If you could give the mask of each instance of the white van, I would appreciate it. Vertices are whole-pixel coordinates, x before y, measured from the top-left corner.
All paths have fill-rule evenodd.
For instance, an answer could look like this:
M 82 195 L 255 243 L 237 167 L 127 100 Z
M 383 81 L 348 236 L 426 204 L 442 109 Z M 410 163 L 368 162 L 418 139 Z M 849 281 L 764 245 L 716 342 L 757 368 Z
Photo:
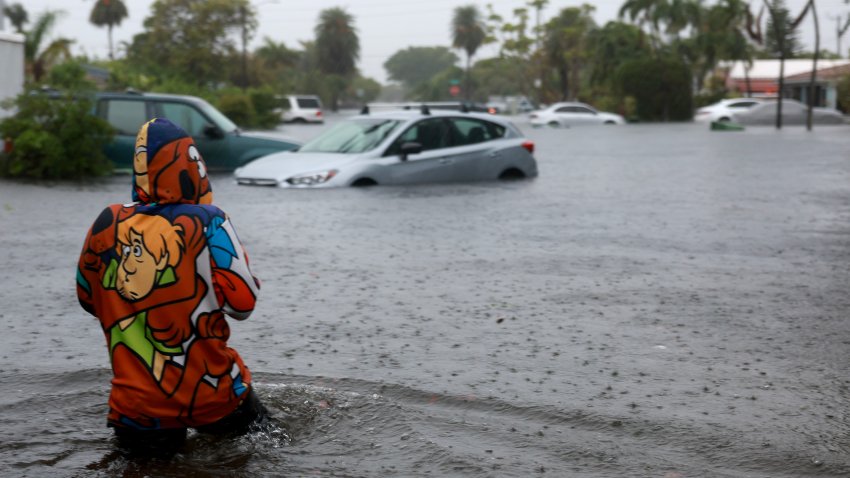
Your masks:
M 282 118 L 284 122 L 299 123 L 324 123 L 321 101 L 319 97 L 314 95 L 286 95 L 278 97 L 281 105 L 280 110 Z

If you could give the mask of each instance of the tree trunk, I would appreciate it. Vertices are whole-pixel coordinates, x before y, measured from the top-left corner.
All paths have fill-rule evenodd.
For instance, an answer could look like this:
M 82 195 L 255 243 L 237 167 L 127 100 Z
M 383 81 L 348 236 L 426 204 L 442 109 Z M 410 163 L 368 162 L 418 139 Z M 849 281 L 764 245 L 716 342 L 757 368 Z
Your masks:
M 749 65 L 745 65 L 744 71 L 745 75 L 745 80 L 747 95 L 748 99 L 752 97 L 752 91 L 751 82 L 749 74 L 749 71 L 751 67 Z
M 113 46 L 112 23 L 108 24 L 108 30 L 109 52 L 109 56 L 110 60 L 114 60 Z
M 467 57 L 464 83 L 464 92 L 463 96 L 466 101 L 470 101 L 470 72 L 471 56 L 468 52 Z
M 782 124 L 782 104 L 784 85 L 784 67 L 785 55 L 784 46 L 785 45 L 781 46 L 780 61 L 780 69 L 778 91 L 777 105 L 776 128 L 781 130 Z
M 813 115 L 813 109 L 815 100 L 815 96 L 817 64 L 819 57 L 819 46 L 820 42 L 819 31 L 819 24 L 814 0 L 809 0 L 814 20 L 815 32 L 815 49 L 812 69 L 809 87 L 809 93 L 807 115 L 807 130 L 812 131 Z

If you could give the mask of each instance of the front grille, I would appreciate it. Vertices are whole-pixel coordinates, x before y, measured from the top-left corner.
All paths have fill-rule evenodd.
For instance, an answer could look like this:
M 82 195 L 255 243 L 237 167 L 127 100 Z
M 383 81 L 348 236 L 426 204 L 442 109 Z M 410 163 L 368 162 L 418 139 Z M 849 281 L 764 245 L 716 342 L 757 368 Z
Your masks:
M 238 178 L 237 183 L 241 185 L 266 186 L 277 186 L 277 181 L 273 179 L 253 178 Z

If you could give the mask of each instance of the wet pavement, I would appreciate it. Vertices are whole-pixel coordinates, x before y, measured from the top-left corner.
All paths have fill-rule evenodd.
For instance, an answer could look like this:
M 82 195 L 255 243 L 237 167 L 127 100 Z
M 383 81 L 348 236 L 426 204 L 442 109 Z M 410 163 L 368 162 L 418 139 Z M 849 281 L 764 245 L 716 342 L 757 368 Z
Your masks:
M 710 132 L 707 126 L 693 124 L 534 129 L 520 120 L 518 124 L 536 144 L 540 176 L 528 181 L 323 190 L 287 190 L 236 186 L 227 174 L 212 177 L 217 204 L 229 213 L 264 285 L 256 311 L 248 321 L 231 323 L 232 343 L 255 373 L 258 389 L 280 428 L 235 440 L 211 441 L 198 436 L 172 462 L 136 462 L 116 454 L 104 423 L 109 376 L 107 351 L 98 324 L 78 307 L 74 293 L 74 269 L 85 231 L 105 204 L 130 200 L 128 176 L 84 184 L 0 182 L 0 228 L 4 253 L 0 354 L 5 391 L 0 397 L 0 467 L 20 476 L 207 476 L 525 476 L 748 477 L 847 476 L 850 472 L 850 417 L 848 411 L 850 312 L 850 130 L 844 126 L 814 130 L 750 128 L 743 132 Z M 305 139 L 328 126 L 284 126 L 280 134 Z

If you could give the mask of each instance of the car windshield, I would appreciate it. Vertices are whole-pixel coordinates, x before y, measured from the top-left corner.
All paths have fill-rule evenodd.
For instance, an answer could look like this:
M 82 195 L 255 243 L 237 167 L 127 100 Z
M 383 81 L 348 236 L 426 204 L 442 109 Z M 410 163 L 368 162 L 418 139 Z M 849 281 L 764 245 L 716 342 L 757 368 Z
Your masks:
M 316 152 L 345 153 L 352 154 L 365 152 L 375 148 L 402 122 L 398 120 L 373 118 L 348 121 L 339 124 L 305 144 L 298 150 L 302 152 Z
M 234 123 L 222 113 L 205 101 L 199 100 L 197 104 L 199 107 L 213 122 L 217 126 L 224 132 L 232 132 L 238 129 L 237 125 Z

